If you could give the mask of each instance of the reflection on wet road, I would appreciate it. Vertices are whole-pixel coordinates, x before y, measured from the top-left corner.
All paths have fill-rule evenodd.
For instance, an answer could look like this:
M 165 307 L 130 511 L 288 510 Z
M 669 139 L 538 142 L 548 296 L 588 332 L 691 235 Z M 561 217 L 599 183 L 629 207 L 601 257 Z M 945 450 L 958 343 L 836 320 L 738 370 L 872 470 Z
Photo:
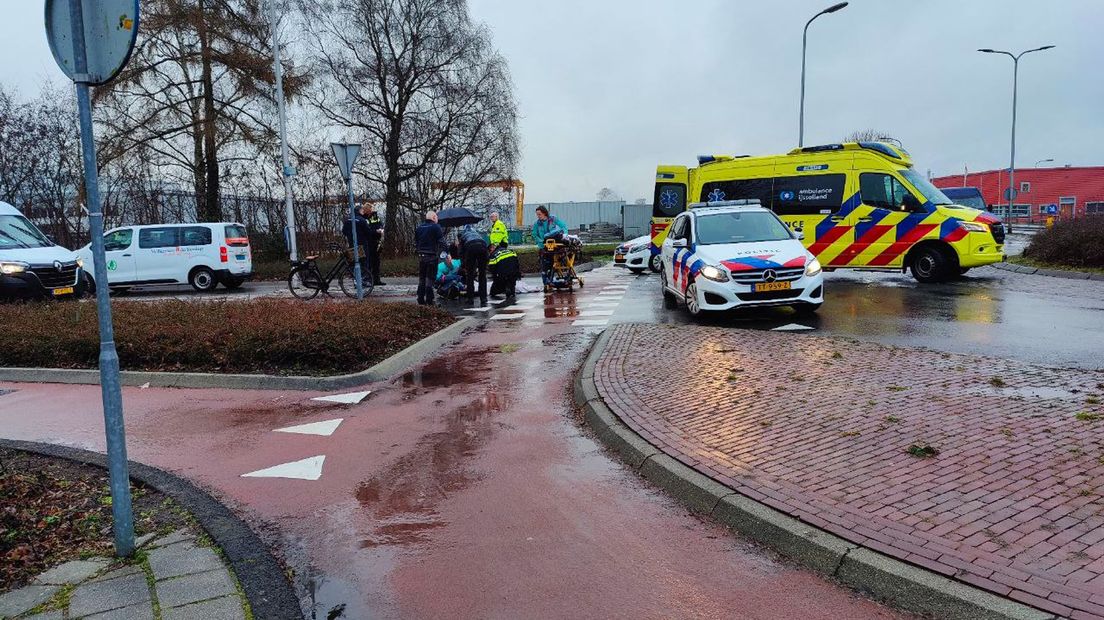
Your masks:
M 929 348 L 951 352 L 995 356 L 1051 366 L 1093 368 L 1104 368 L 1104 356 L 1100 352 L 1100 343 L 1104 341 L 1104 282 L 1066 279 L 1013 273 L 990 268 L 974 269 L 967 276 L 951 283 L 924 285 L 903 274 L 844 271 L 826 274 L 826 303 L 815 317 L 800 320 L 786 308 L 724 315 L 703 320 L 707 324 L 767 330 L 792 322 L 814 326 L 819 334 L 870 340 L 892 345 Z M 627 309 L 614 318 L 618 321 L 687 323 L 691 320 L 684 309 L 665 310 L 660 299 L 658 277 L 641 275 L 630 289 L 630 295 L 641 302 L 623 305 Z

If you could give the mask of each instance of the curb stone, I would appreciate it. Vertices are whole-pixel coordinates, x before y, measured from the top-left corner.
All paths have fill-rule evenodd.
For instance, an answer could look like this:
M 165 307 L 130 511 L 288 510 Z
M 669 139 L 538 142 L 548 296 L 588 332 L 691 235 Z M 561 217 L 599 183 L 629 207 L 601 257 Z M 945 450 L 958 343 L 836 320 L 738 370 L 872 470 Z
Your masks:
M 280 564 L 249 526 L 210 494 L 183 478 L 151 466 L 129 461 L 128 465 L 131 479 L 142 483 L 170 497 L 191 513 L 202 528 L 222 550 L 226 560 L 241 586 L 251 608 L 253 617 L 268 620 L 302 620 L 302 614 L 299 601 Z M 0 439 L 0 447 L 60 458 L 107 469 L 106 455 L 64 446 L 42 443 Z
M 845 540 L 760 503 L 696 471 L 657 449 L 623 423 L 603 402 L 594 381 L 595 368 L 609 340 L 611 330 L 605 329 L 594 343 L 575 379 L 574 397 L 586 420 L 601 441 L 620 455 L 631 468 L 695 512 L 708 515 L 735 531 L 788 557 L 817 572 L 834 578 L 855 589 L 908 611 L 957 620 L 1055 620 L 1055 616 L 904 562 Z
M 988 266 L 1001 270 L 1025 274 L 1034 274 L 1065 279 L 1084 280 L 1104 281 L 1104 274 L 1088 272 L 1030 267 L 1030 266 L 1001 262 L 1003 263 L 994 263 Z
M 359 386 L 386 379 L 423 359 L 438 348 L 457 339 L 477 322 L 475 318 L 463 318 L 396 353 L 366 370 L 357 373 L 324 377 L 204 373 L 182 373 L 131 371 L 120 371 L 121 383 L 126 386 L 140 386 L 148 383 L 150 387 L 253 389 L 280 390 L 328 391 Z M 0 381 L 36 383 L 100 384 L 99 369 L 11 368 L 0 368 Z

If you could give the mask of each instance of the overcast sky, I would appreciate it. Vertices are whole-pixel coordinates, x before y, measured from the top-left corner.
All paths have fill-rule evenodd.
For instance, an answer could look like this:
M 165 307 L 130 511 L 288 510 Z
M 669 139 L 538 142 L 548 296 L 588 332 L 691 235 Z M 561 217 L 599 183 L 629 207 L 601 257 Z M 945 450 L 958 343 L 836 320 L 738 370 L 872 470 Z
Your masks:
M 690 164 L 702 153 L 761 154 L 785 152 L 797 144 L 801 33 L 805 21 L 832 0 L 684 0 L 676 3 L 639 0 L 470 0 L 474 17 L 487 23 L 511 68 L 521 115 L 522 161 L 520 175 L 527 185 L 527 201 L 591 200 L 606 185 L 627 199 L 650 197 L 656 163 Z M 1021 62 L 1017 156 L 1017 167 L 1030 167 L 1039 159 L 1054 158 L 1057 164 L 1104 165 L 1104 74 L 1099 67 L 1104 55 L 1104 3 L 1100 0 L 1055 0 L 1033 3 L 1005 0 L 853 0 L 845 10 L 819 18 L 810 28 L 806 101 L 806 144 L 831 142 L 856 129 L 877 128 L 898 137 L 913 154 L 920 172 L 938 175 L 1008 166 L 1012 67 L 1010 58 L 975 52 L 979 46 L 1017 51 L 1052 43 L 1058 48 L 1026 56 Z M 40 0 L 0 0 L 6 14 L 0 22 L 0 84 L 31 95 L 45 79 L 60 79 L 43 36 Z

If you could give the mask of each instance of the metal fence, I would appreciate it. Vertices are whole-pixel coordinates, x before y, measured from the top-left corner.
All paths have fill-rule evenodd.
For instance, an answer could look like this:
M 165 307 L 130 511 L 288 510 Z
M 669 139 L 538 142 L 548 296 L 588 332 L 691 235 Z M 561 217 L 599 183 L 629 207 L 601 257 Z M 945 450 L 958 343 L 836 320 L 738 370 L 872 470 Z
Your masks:
M 571 230 L 576 230 L 590 228 L 597 224 L 610 224 L 622 230 L 622 238 L 628 239 L 647 234 L 650 228 L 651 205 L 626 204 L 622 201 L 594 201 L 590 202 L 567 202 L 529 203 L 525 205 L 523 223 L 525 229 L 530 229 L 536 220 L 535 209 L 538 205 L 548 207 L 549 212 L 563 220 Z

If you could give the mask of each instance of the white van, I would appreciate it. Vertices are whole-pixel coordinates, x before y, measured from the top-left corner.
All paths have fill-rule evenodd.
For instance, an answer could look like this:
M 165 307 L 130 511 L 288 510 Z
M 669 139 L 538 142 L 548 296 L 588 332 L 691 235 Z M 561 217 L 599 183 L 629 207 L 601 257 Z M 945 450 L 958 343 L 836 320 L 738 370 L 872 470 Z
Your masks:
M 247 230 L 240 223 L 213 223 L 149 225 L 120 227 L 109 230 L 104 236 L 106 265 L 109 286 L 114 289 L 142 286 L 187 283 L 200 292 L 211 291 L 220 283 L 227 288 L 236 289 L 252 276 L 252 260 Z M 90 245 L 86 245 L 77 252 L 89 266 L 93 263 Z M 89 279 L 95 272 L 89 268 Z
M 45 298 L 75 297 L 83 293 L 81 273 L 82 261 L 76 253 L 55 244 L 18 210 L 9 204 L 0 201 L 0 299 Z

